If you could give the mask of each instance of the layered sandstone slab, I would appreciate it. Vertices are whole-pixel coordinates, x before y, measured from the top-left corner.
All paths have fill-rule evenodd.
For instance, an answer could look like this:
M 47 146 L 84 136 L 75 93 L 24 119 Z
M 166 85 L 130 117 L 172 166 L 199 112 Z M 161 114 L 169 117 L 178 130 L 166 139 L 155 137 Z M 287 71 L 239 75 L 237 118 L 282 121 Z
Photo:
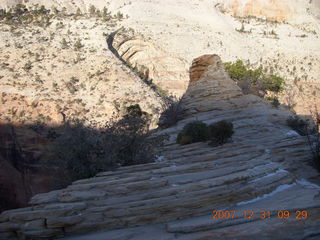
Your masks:
M 128 65 L 132 67 L 137 72 L 143 75 L 143 76 L 147 81 L 151 81 L 164 90 L 168 91 L 172 94 L 180 97 L 186 91 L 188 80 L 188 74 L 186 61 L 171 54 L 144 39 L 145 38 L 135 33 L 133 29 L 128 29 L 122 28 L 109 37 L 109 47 L 113 48 L 116 55 Z
M 34 239 L 69 236 L 101 231 L 109 231 L 104 233 L 81 237 L 75 237 L 71 239 L 141 239 L 199 239 L 203 238 L 230 239 L 244 239 L 250 235 L 257 237 L 262 235 L 267 239 L 276 239 L 287 235 L 289 239 L 301 239 L 319 235 L 319 211 L 320 207 L 319 186 L 311 183 L 312 178 L 318 178 L 318 173 L 311 167 L 307 165 L 311 158 L 305 138 L 300 136 L 285 125 L 285 120 L 290 113 L 272 107 L 266 102 L 255 96 L 243 95 L 236 83 L 230 79 L 224 70 L 220 58 L 216 55 L 208 55 L 195 60 L 190 72 L 199 73 L 192 77 L 187 92 L 181 101 L 187 110 L 183 119 L 176 126 L 163 130 L 159 134 L 166 133 L 171 137 L 162 150 L 162 157 L 155 163 L 121 168 L 115 171 L 100 173 L 96 177 L 77 181 L 65 189 L 35 196 L 31 201 L 31 207 L 4 212 L 0 216 L 0 239 L 17 239 L 27 237 Z M 211 147 L 206 143 L 196 143 L 184 146 L 177 145 L 175 141 L 177 134 L 186 123 L 196 119 L 209 123 L 225 119 L 233 122 L 235 133 L 231 141 L 219 147 Z M 224 209 L 235 210 L 240 213 L 246 210 L 258 211 L 263 210 L 271 211 L 272 218 L 267 220 L 256 219 L 252 222 L 238 215 L 235 219 L 213 221 L 210 217 L 213 209 L 219 210 Z M 291 219 L 286 221 L 277 218 L 276 214 L 278 210 L 290 210 L 292 213 L 298 209 L 308 210 L 311 216 L 306 220 Z M 207 69 L 200 74 L 203 68 Z

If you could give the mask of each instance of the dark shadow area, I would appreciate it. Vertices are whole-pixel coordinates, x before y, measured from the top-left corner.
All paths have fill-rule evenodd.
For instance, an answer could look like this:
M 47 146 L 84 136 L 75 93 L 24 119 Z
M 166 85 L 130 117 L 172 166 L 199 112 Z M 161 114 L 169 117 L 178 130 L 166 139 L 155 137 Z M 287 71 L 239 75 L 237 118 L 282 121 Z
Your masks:
M 173 96 L 167 96 L 162 103 L 162 105 L 161 114 L 159 118 L 158 125 L 159 129 L 162 129 L 170 127 L 176 125 L 178 121 L 182 120 L 185 112 L 185 109 L 182 104 L 183 95 L 181 98 L 177 98 Z
M 123 29 L 121 28 L 117 30 L 118 31 L 113 32 L 107 37 L 106 42 L 108 46 L 108 49 L 121 61 L 125 64 L 124 60 L 121 58 L 117 51 L 113 46 L 114 38 L 117 33 L 121 30 Z
M 48 192 L 52 190 L 64 188 L 72 182 L 79 179 L 93 177 L 99 172 L 113 170 L 121 166 L 128 166 L 152 162 L 157 158 L 157 148 L 165 141 L 166 136 L 152 136 L 149 130 L 150 122 L 150 116 L 145 112 L 141 111 L 139 105 L 133 105 L 129 107 L 121 120 L 107 122 L 104 128 L 97 129 L 86 126 L 80 122 L 67 122 L 61 126 L 48 126 L 39 124 L 29 125 L 20 125 L 4 124 L 0 125 L 0 211 L 26 206 L 31 197 L 39 193 Z

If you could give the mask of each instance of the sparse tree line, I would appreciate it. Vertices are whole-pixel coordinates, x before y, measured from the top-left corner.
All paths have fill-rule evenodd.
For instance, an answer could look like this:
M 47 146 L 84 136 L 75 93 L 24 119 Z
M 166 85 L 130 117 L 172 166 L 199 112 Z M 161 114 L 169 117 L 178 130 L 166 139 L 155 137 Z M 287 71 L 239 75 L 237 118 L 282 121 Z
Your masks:
M 117 14 L 113 14 L 105 7 L 102 9 L 98 9 L 92 5 L 89 8 L 88 12 L 82 12 L 79 7 L 75 13 L 67 12 L 67 10 L 64 6 L 62 9 L 52 8 L 54 9 L 46 9 L 45 6 L 37 4 L 29 7 L 23 4 L 17 4 L 17 5 L 7 10 L 5 9 L 0 9 L 0 21 L 6 24 L 15 25 L 25 25 L 32 24 L 37 25 L 43 27 L 48 27 L 51 23 L 51 19 L 56 18 L 63 18 L 70 17 L 75 19 L 82 18 L 96 18 L 101 20 L 105 22 L 114 21 L 120 21 L 125 18 L 121 12 L 117 12 Z

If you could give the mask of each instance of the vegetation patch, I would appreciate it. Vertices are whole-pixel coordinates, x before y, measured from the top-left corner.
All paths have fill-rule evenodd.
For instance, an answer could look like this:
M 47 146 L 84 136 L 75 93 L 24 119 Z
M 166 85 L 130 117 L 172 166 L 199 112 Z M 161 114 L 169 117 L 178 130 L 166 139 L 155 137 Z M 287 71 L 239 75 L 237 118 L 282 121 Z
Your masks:
M 34 5 L 35 6 L 29 8 L 22 4 L 17 4 L 17 5 L 13 7 L 8 10 L 2 9 L 0 9 L 0 21 L 4 21 L 4 23 L 9 24 L 18 25 L 25 24 L 30 24 L 32 23 L 39 26 L 45 27 L 49 25 L 50 25 L 50 19 L 52 16 L 52 14 L 50 14 L 50 10 L 46 9 L 44 6 Z
M 210 145 L 214 145 L 213 146 L 217 145 L 221 145 L 227 142 L 228 139 L 231 138 L 234 132 L 233 129 L 233 125 L 231 122 L 224 120 L 217 122 L 210 125 L 209 125 L 208 129 L 209 127 L 210 141 L 211 139 Z
M 53 157 L 48 163 L 64 172 L 69 177 L 71 181 L 78 179 L 91 177 L 100 172 L 110 170 L 120 166 L 126 166 L 145 163 L 152 162 L 156 159 L 156 150 L 163 142 L 166 136 L 152 137 L 149 130 L 150 122 L 150 117 L 146 112 L 142 111 L 139 105 L 133 105 L 126 108 L 123 118 L 118 121 L 111 121 L 107 123 L 105 128 L 98 130 L 85 126 L 82 122 L 66 123 L 63 130 L 63 134 L 54 140 Z
M 177 137 L 177 143 L 184 145 L 197 142 L 204 142 L 210 140 L 209 145 L 214 146 L 221 145 L 227 142 L 227 141 L 234 133 L 233 129 L 233 125 L 231 122 L 224 120 L 217 122 L 210 125 L 209 126 L 203 122 L 199 121 L 194 121 L 187 124 L 184 127 Z
M 46 9 L 45 6 L 37 4 L 29 7 L 23 4 L 18 4 L 8 10 L 4 9 L 0 9 L 0 21 L 6 24 L 19 26 L 20 25 L 27 25 L 31 24 L 36 25 L 42 27 L 46 27 L 50 25 L 53 18 L 65 18 L 70 17 L 74 19 L 83 18 L 94 18 L 99 19 L 104 22 L 120 21 L 124 19 L 122 12 L 117 12 L 117 14 L 113 14 L 105 7 L 101 10 L 96 8 L 95 6 L 91 5 L 88 13 L 82 13 L 79 7 L 75 13 L 67 13 L 67 9 L 63 7 L 60 11 L 56 8 L 50 9 Z
M 208 140 L 209 138 L 209 133 L 207 124 L 203 123 L 205 122 L 198 121 L 194 121 L 185 125 L 181 132 L 178 134 L 177 139 L 177 143 L 184 145 L 187 144 L 198 142 L 204 142 Z
M 273 74 L 269 75 L 265 74 L 263 69 L 261 66 L 257 69 L 254 70 L 249 68 L 249 66 L 245 65 L 242 60 L 238 60 L 234 63 L 230 62 L 226 62 L 224 65 L 226 70 L 229 74 L 231 78 L 237 82 L 239 86 L 245 94 L 254 94 L 260 96 L 265 96 L 267 92 L 279 93 L 283 90 L 283 86 L 285 82 L 285 79 Z

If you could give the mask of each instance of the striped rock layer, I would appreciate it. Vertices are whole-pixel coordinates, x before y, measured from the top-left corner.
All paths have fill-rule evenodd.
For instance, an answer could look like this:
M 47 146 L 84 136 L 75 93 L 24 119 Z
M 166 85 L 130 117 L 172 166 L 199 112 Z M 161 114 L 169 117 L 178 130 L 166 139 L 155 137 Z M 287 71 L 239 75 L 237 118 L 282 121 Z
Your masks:
M 169 139 L 161 150 L 162 156 L 154 163 L 120 168 L 114 171 L 100 173 L 96 177 L 77 181 L 65 189 L 37 195 L 30 201 L 30 207 L 3 212 L 0 216 L 0 239 L 53 239 L 61 237 L 68 239 L 109 239 L 113 240 L 120 239 L 249 239 L 317 239 L 320 235 L 320 187 L 312 182 L 319 178 L 318 173 L 308 164 L 311 158 L 305 137 L 300 136 L 286 126 L 285 121 L 290 112 L 274 108 L 267 102 L 253 95 L 244 95 L 234 81 L 230 79 L 217 55 L 207 55 L 194 60 L 191 70 L 191 81 L 182 101 L 185 108 L 184 118 L 174 126 L 156 134 L 169 134 Z M 233 123 L 235 132 L 231 140 L 222 146 L 212 147 L 205 142 L 181 146 L 175 143 L 177 134 L 185 124 L 194 120 L 200 120 L 209 124 L 221 120 L 228 120 Z M 235 216 L 227 219 L 212 219 L 214 210 L 224 210 L 235 211 Z M 280 210 L 287 210 L 291 214 L 288 219 L 282 219 Z M 307 211 L 309 217 L 301 219 L 298 211 Z M 251 219 L 243 211 L 253 211 L 254 215 Z M 261 211 L 269 212 L 269 216 L 263 219 Z

